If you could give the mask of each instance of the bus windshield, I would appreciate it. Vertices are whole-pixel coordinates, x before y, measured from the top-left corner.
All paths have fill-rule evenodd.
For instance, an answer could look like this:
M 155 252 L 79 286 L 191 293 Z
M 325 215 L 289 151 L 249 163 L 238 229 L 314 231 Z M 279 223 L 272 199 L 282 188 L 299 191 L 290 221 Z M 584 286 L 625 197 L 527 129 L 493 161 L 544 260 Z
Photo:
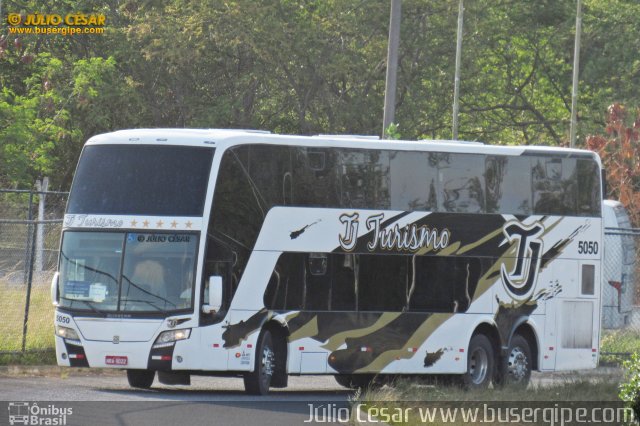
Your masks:
M 123 215 L 127 214 L 165 216 L 183 216 L 197 217 L 202 216 L 206 192 L 214 150 L 210 148 L 185 146 L 113 145 L 85 146 L 76 172 L 69 199 L 67 214 L 102 214 Z
M 65 308 L 92 311 L 97 313 L 130 312 L 153 312 L 160 313 L 187 310 L 193 307 L 195 264 L 198 238 L 196 234 L 185 233 L 80 232 L 68 231 L 64 233 L 61 252 L 59 290 L 60 297 L 59 306 Z

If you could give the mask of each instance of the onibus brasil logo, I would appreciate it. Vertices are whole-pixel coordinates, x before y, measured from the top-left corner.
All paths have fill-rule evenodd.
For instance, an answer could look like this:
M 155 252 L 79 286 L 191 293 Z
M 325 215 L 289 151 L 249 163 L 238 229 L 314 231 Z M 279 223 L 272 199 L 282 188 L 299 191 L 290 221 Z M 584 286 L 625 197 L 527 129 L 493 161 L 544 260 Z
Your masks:
M 47 404 L 41 407 L 38 403 L 20 402 L 9 402 L 8 407 L 9 425 L 26 425 L 33 426 L 38 425 L 59 426 L 63 426 L 67 424 L 68 416 L 73 415 L 73 408 L 69 407 L 59 407 L 54 404 Z

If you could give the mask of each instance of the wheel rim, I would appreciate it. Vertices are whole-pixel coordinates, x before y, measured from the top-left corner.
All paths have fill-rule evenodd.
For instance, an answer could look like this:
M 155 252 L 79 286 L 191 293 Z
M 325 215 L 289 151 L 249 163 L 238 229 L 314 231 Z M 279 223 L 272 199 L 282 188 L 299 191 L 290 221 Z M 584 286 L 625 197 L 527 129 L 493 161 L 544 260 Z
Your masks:
M 510 378 L 515 382 L 520 382 L 526 378 L 528 366 L 527 358 L 524 352 L 518 347 L 514 347 L 509 355 L 508 362 L 508 373 Z
M 482 384 L 485 380 L 487 375 L 488 365 L 488 355 L 484 349 L 480 348 L 476 348 L 471 355 L 469 362 L 469 374 L 471 378 L 472 383 L 477 385 Z

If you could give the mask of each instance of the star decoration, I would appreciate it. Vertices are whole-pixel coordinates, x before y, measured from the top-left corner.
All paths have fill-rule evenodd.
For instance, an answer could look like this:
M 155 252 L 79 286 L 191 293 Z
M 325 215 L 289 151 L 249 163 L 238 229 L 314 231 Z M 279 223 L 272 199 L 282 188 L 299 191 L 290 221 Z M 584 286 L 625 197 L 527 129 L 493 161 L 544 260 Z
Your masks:
M 137 222 L 135 219 L 131 221 L 131 227 L 135 228 L 137 226 Z
M 164 222 L 161 220 L 157 222 L 156 225 L 159 229 L 160 228 L 163 226 Z
M 147 228 L 149 224 L 148 220 L 146 220 L 143 222 L 143 226 L 146 228 Z
M 193 222 L 189 221 L 185 223 L 186 227 L 186 228 L 191 229 L 192 225 L 192 223 Z
M 176 228 L 177 226 L 177 222 L 174 220 L 175 221 L 171 222 L 171 228 Z

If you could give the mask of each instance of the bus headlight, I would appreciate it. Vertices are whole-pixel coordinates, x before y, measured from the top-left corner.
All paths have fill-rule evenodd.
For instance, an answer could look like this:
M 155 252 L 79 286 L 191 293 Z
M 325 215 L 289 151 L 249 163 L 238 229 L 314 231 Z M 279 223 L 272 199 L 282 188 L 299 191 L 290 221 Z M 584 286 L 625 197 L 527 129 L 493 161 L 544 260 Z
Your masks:
M 179 340 L 183 340 L 189 338 L 190 336 L 191 329 L 181 329 L 177 330 L 170 330 L 162 332 L 158 337 L 152 348 L 157 348 L 165 346 Z
M 70 328 L 57 325 L 56 326 L 56 335 L 63 338 L 67 340 L 80 341 L 79 337 L 76 331 L 75 330 Z

